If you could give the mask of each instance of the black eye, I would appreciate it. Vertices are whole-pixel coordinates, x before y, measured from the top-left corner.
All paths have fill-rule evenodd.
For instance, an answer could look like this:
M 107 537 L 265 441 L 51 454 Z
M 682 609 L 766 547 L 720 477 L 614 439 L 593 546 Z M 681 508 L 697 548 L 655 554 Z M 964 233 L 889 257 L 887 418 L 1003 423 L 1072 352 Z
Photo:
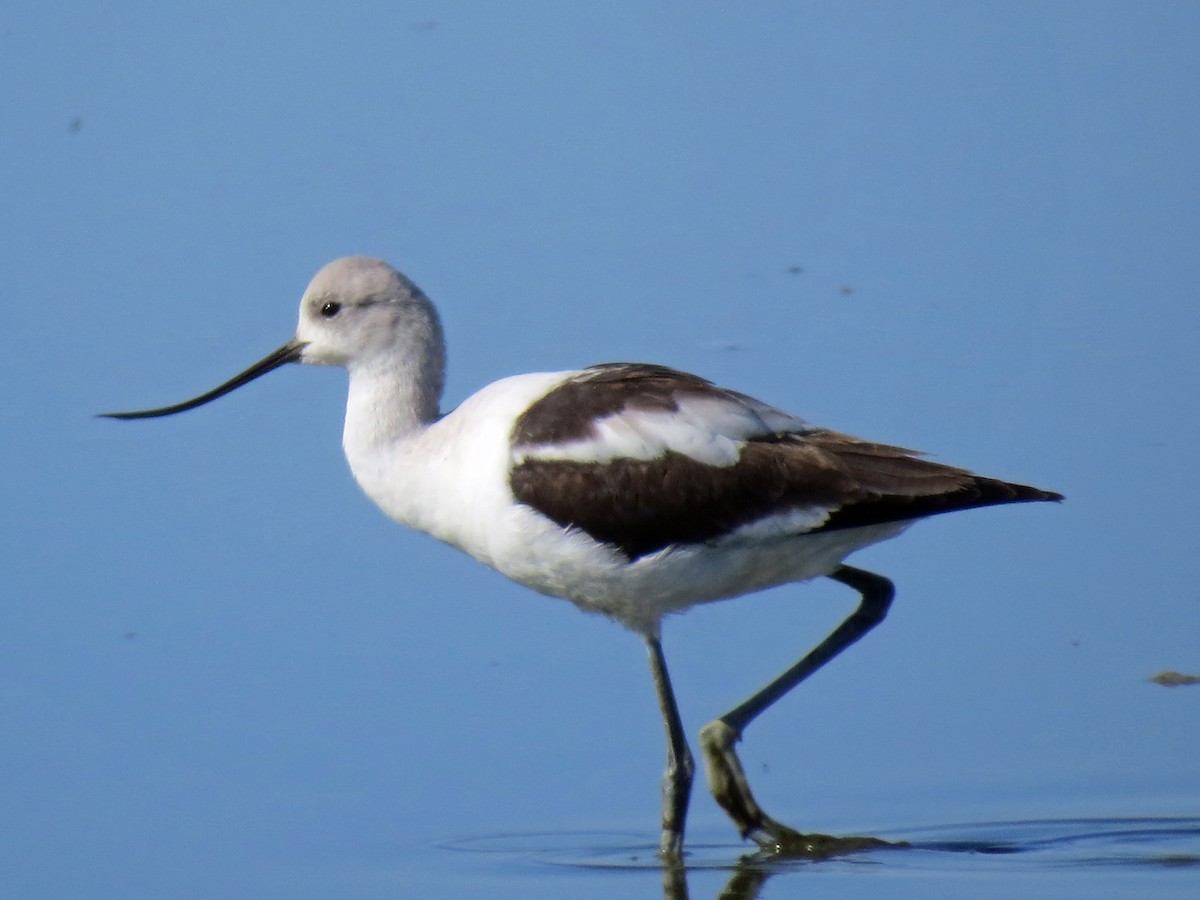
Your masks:
M 323 304 L 320 310 L 321 317 L 329 318 L 333 318 L 341 311 L 341 304 L 333 301 L 328 301 Z

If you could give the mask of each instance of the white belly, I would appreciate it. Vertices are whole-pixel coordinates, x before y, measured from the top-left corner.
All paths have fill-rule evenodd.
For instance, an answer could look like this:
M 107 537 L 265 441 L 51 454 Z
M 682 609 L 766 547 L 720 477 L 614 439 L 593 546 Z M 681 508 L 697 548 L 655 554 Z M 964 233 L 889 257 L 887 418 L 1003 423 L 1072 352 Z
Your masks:
M 663 616 L 700 604 L 828 574 L 853 550 L 899 535 L 908 522 L 808 534 L 798 533 L 818 523 L 802 513 L 792 522 L 786 514 L 767 525 L 752 524 L 725 538 L 707 543 L 679 545 L 630 561 L 617 548 L 599 543 L 577 529 L 564 528 L 514 499 L 508 481 L 513 459 L 510 431 L 516 415 L 570 373 L 541 373 L 498 381 L 468 399 L 456 410 L 418 434 L 377 453 L 348 454 L 353 473 L 366 493 L 392 518 L 449 543 L 533 591 L 570 600 L 584 610 L 605 614 L 640 633 L 655 634 Z
M 768 540 L 739 542 L 729 541 L 675 546 L 630 562 L 614 548 L 599 544 L 582 532 L 565 530 L 527 508 L 513 514 L 515 528 L 508 532 L 512 539 L 498 547 L 491 565 L 511 579 L 540 593 L 568 599 L 584 610 L 605 614 L 642 634 L 656 634 L 663 616 L 706 603 L 828 574 L 849 554 L 863 547 L 898 535 L 911 523 L 905 522 L 809 534 L 778 536 Z

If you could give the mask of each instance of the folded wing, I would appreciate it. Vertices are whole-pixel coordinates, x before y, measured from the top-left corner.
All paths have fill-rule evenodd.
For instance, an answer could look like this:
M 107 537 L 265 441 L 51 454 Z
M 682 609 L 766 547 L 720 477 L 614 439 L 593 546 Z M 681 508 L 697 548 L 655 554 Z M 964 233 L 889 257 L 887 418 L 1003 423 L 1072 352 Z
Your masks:
M 639 364 L 609 364 L 580 371 L 529 408 L 514 426 L 510 482 L 514 497 L 562 526 L 580 530 L 636 559 L 674 545 L 718 541 L 761 522 L 797 534 L 909 520 L 954 510 L 1005 503 L 1062 499 L 1059 494 L 984 477 L 922 458 L 912 450 L 871 442 L 817 427 L 742 394 L 724 390 L 700 378 L 664 367 Z

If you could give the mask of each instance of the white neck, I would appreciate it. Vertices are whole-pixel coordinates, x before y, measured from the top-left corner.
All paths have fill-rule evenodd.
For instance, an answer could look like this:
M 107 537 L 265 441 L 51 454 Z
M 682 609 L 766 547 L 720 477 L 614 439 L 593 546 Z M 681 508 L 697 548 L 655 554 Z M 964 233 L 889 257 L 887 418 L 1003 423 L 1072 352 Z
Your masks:
M 435 323 L 432 332 L 416 335 L 401 352 L 376 355 L 349 368 L 349 389 L 343 436 L 343 448 L 356 477 L 377 466 L 390 449 L 424 431 L 439 415 L 439 404 L 444 375 L 444 350 L 440 332 Z

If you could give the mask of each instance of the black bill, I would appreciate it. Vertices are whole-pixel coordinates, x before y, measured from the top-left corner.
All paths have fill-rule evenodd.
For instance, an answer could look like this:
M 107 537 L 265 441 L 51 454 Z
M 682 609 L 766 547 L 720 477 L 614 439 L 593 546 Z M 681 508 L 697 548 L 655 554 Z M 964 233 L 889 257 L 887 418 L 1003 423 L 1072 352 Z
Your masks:
M 305 343 L 293 339 L 266 357 L 223 384 L 197 397 L 174 405 L 148 410 L 99 414 L 103 417 L 125 420 L 167 416 L 192 409 L 208 403 L 287 363 L 299 361 Z

